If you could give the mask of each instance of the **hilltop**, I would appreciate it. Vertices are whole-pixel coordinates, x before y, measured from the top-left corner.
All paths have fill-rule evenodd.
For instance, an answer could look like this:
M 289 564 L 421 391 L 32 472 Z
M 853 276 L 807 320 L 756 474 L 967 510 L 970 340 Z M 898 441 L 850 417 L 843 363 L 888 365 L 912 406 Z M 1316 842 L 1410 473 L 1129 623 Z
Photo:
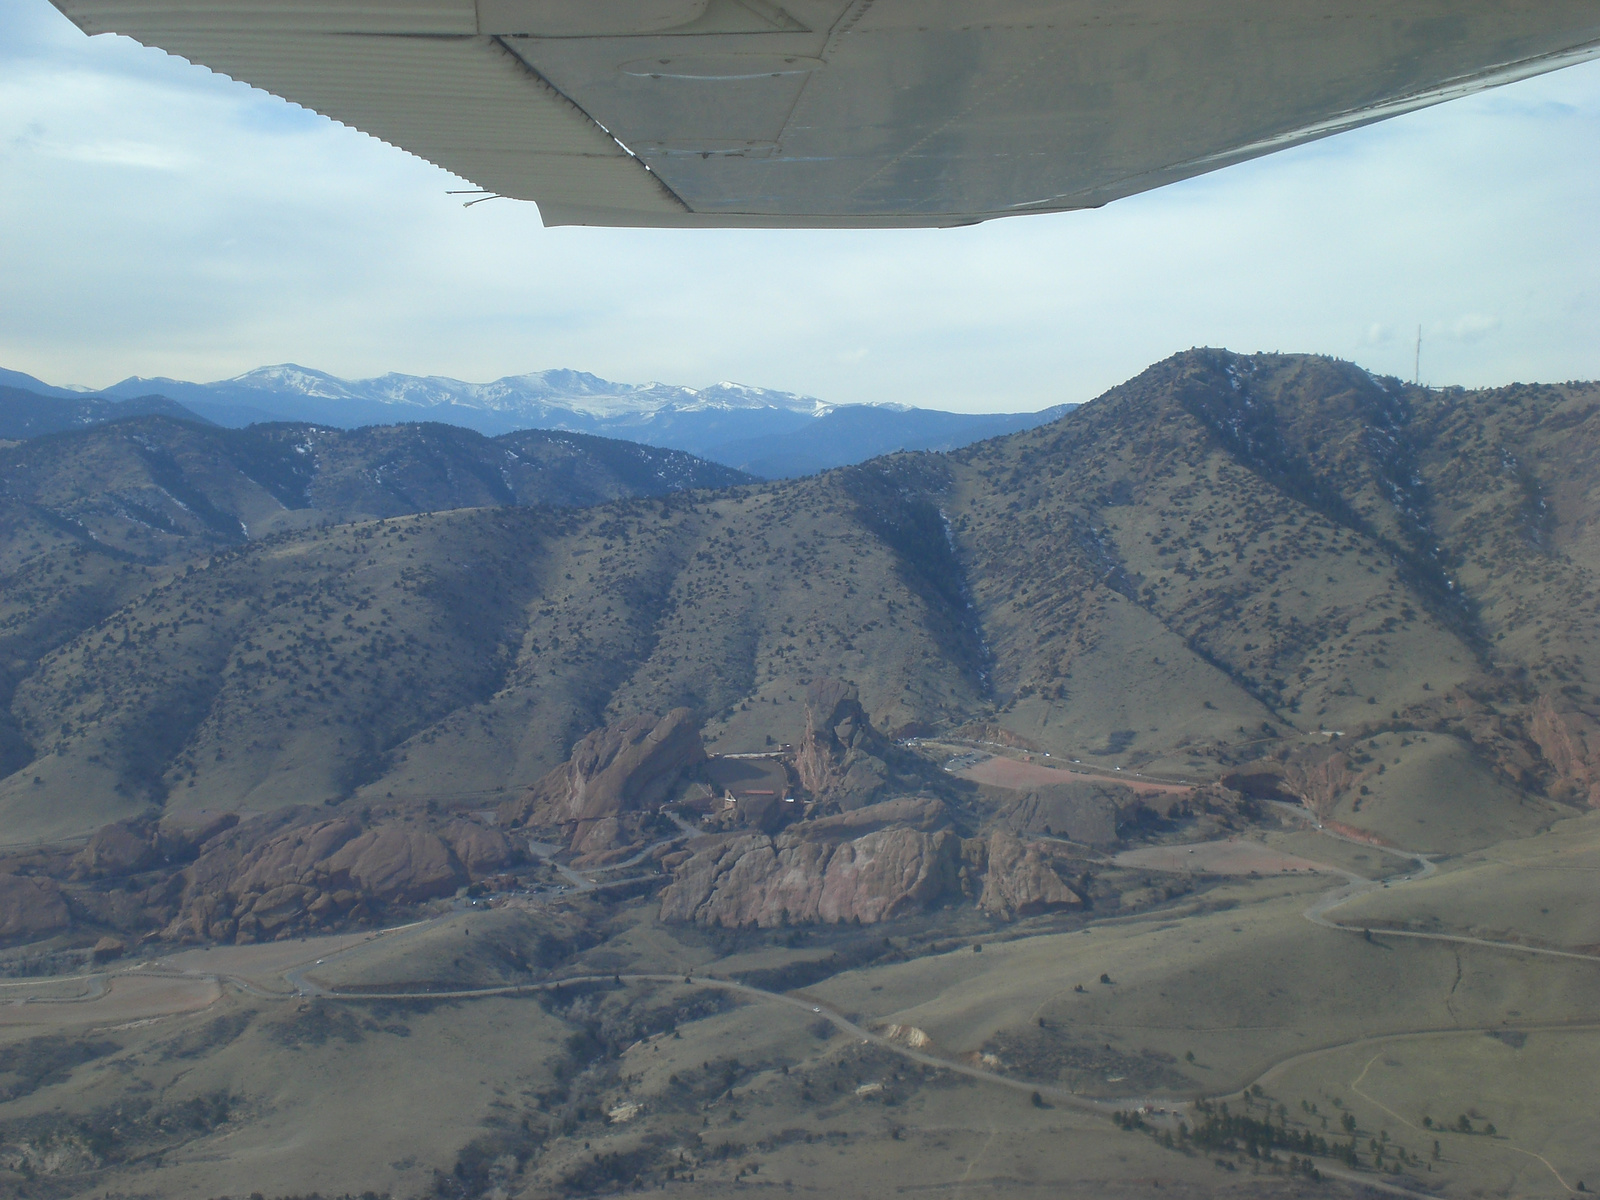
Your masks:
M 204 419 L 175 402 L 158 395 L 138 396 L 122 400 L 110 400 L 93 396 L 49 396 L 28 390 L 0 384 L 0 440 L 21 440 L 138 416 L 159 415 L 205 423 Z

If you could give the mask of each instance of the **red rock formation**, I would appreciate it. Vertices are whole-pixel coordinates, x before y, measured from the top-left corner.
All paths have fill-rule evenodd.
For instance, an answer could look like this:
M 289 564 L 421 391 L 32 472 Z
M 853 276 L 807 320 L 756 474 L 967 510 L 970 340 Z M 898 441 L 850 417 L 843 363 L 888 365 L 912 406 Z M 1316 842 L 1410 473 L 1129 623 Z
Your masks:
M 891 815 L 864 809 L 845 816 L 859 820 L 855 827 L 844 821 L 829 827 L 787 831 L 774 838 L 759 833 L 718 839 L 700 847 L 676 869 L 674 880 L 662 894 L 661 919 L 730 926 L 820 922 L 876 922 L 920 910 L 956 886 L 961 846 L 960 837 L 948 831 L 928 832 L 901 825 L 858 832 Z M 924 803 L 895 801 L 875 809 Z
M 249 830 L 211 846 L 183 872 L 182 902 L 163 935 L 174 940 L 259 940 L 310 927 L 324 926 L 351 915 L 364 916 L 388 906 L 412 904 L 449 895 L 464 883 L 505 869 L 521 858 L 517 844 L 500 832 L 461 820 L 435 830 L 399 823 L 367 828 L 353 818 L 336 818 L 270 833 L 251 843 Z
M 1353 772 L 1347 755 L 1331 746 L 1297 748 L 1283 765 L 1283 786 L 1320 818 L 1325 821 L 1335 808 L 1341 795 L 1358 782 L 1357 773 Z
M 352 889 L 379 903 L 414 903 L 451 894 L 466 880 L 464 869 L 441 837 L 429 831 L 388 825 L 367 831 L 344 844 L 321 865 L 335 885 L 347 879 Z
M 683 774 L 706 760 L 697 722 L 689 710 L 679 707 L 660 719 L 637 717 L 587 734 L 575 747 L 568 762 L 548 773 L 523 796 L 502 807 L 501 817 L 504 824 L 569 828 L 572 848 L 598 854 L 627 839 L 627 823 L 616 820 L 625 814 L 645 812 L 665 801 Z
M 1036 842 L 1024 843 L 1013 834 L 1002 830 L 994 833 L 988 840 L 986 873 L 979 903 L 985 910 L 1004 919 L 1030 915 L 1049 910 L 1082 906 L 1082 899 L 1061 881 Z
M 0 940 L 26 939 L 38 937 L 70 927 L 70 915 L 59 886 L 51 879 L 0 874 Z
M 115 877 L 139 872 L 154 864 L 158 858 L 152 828 L 131 823 L 115 823 L 100 827 L 74 861 L 73 875 L 77 878 Z
M 893 826 L 903 826 L 930 833 L 948 822 L 948 814 L 941 800 L 929 797 L 902 797 L 808 822 L 803 828 L 807 836 L 856 836 Z
M 255 847 L 246 854 L 226 882 L 226 889 L 236 894 L 261 893 L 282 885 L 313 882 L 327 874 L 323 865 L 334 854 L 364 831 L 361 823 L 353 818 L 337 818 L 286 831 Z
M 946 896 L 960 896 L 963 878 L 982 875 L 981 907 L 1004 919 L 1082 905 L 1082 899 L 1056 875 L 1040 845 L 1001 831 L 989 839 L 964 842 L 951 830 L 930 831 L 886 822 L 907 815 L 925 822 L 936 821 L 943 808 L 936 801 L 906 800 L 888 802 L 787 830 L 776 838 L 755 834 L 704 840 L 676 868 L 674 878 L 662 895 L 660 919 L 732 926 L 822 922 L 874 923 L 921 910 Z
M 855 686 L 836 680 L 818 680 L 809 687 L 806 700 L 807 729 L 796 754 L 796 769 L 803 786 L 816 798 L 851 810 L 871 803 L 880 796 L 888 783 L 889 771 L 885 760 L 889 743 L 873 727 L 859 701 Z
M 468 821 L 455 821 L 439 829 L 439 834 L 450 847 L 470 876 L 476 878 L 498 872 L 524 858 L 522 845 L 499 830 Z
M 1600 807 L 1600 723 L 1587 713 L 1580 710 L 1564 696 L 1546 694 L 1540 696 L 1533 707 L 1528 729 L 1531 737 L 1556 773 L 1558 784 L 1552 791 L 1562 791 L 1594 807 Z

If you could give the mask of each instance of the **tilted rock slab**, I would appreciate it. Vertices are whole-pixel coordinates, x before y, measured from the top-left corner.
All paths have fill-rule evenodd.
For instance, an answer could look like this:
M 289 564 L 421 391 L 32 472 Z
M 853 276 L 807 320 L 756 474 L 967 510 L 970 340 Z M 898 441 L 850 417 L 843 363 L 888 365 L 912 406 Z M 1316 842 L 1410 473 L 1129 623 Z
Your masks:
M 765 927 L 789 923 L 877 922 L 923 909 L 956 886 L 962 840 L 951 831 L 925 832 L 898 825 L 837 842 L 789 831 L 777 836 L 751 834 L 730 838 L 699 850 L 681 866 L 662 896 L 661 920 L 735 926 L 754 924 Z
M 1565 696 L 1547 693 L 1539 697 L 1532 710 L 1530 735 L 1570 795 L 1592 807 L 1600 807 L 1600 724 L 1588 713 L 1581 710 Z
M 1138 799 L 1131 790 L 1116 785 L 1085 781 L 1062 784 L 1039 785 L 1006 798 L 997 816 L 1012 833 L 1063 837 L 1082 844 L 1108 846 L 1116 842 L 1119 814 Z
M 825 678 L 809 685 L 806 700 L 807 726 L 796 756 L 796 769 L 803 786 L 818 800 L 835 802 L 845 809 L 859 808 L 877 799 L 887 785 L 890 773 L 885 758 L 889 743 L 875 730 L 861 705 L 855 685 Z
M 987 868 L 979 905 L 992 914 L 1006 918 L 1031 915 L 1049 910 L 1082 906 L 1083 900 L 1060 879 L 1036 842 L 1025 843 L 1009 832 L 997 831 L 987 841 Z
M 549 772 L 516 801 L 508 802 L 501 810 L 502 824 L 573 827 L 571 847 L 590 853 L 600 852 L 627 836 L 617 816 L 647 811 L 666 800 L 683 774 L 706 760 L 698 723 L 688 708 L 676 708 L 659 719 L 642 715 L 592 732 L 578 742 L 567 762 Z
M 447 896 L 468 880 L 516 862 L 520 853 L 514 841 L 497 831 L 459 820 L 436 831 L 405 824 L 387 824 L 367 829 L 353 818 L 334 818 L 282 831 L 253 846 L 218 845 L 202 854 L 186 871 L 183 905 L 162 936 L 175 940 L 235 938 L 242 941 L 273 937 L 314 922 Z
M 50 879 L 0 874 L 0 940 L 38 937 L 70 926 L 71 920 L 68 908 L 58 885 Z

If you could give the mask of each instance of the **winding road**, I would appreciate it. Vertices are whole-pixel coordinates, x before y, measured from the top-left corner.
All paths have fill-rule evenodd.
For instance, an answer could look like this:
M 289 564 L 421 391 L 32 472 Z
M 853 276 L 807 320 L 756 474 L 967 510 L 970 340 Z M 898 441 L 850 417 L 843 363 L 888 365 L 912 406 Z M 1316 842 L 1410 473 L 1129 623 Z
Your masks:
M 448 918 L 449 914 L 390 929 L 278 973 L 291 990 L 277 992 L 237 972 L 195 971 L 145 964 L 82 976 L 87 990 L 78 996 L 26 997 L 32 1004 L 87 1004 L 106 996 L 117 978 L 135 975 L 211 981 L 265 1000 L 314 999 L 363 1003 L 374 1000 L 463 999 L 524 994 L 586 984 L 684 984 L 725 991 L 751 1000 L 780 1005 L 824 1019 L 843 1033 L 889 1051 L 909 1061 L 1031 1097 L 1035 1093 L 1051 1103 L 1104 1118 L 1123 1110 L 1153 1110 L 1150 1123 L 1173 1125 L 1194 1108 L 1189 1102 L 1139 1097 L 1095 1099 L 1056 1085 L 1011 1077 L 915 1049 L 864 1026 L 833 1007 L 802 994 L 772 991 L 718 976 L 638 972 L 578 975 L 535 983 L 427 991 L 340 991 L 315 981 L 310 972 L 381 938 L 404 938 Z M 1326 863 L 1318 865 L 1344 881 L 1318 897 L 1302 914 L 1311 924 L 1345 933 L 1368 934 L 1367 929 L 1330 920 L 1329 913 L 1377 889 L 1398 887 L 1430 878 L 1439 869 L 1431 857 L 1357 843 L 1422 865 L 1413 873 L 1384 881 L 1368 879 Z M 1452 934 L 1383 929 L 1374 932 L 1382 936 L 1449 942 L 1480 948 L 1600 963 L 1600 956 Z M 1323 1174 L 1390 1194 L 1432 1200 L 1428 1194 L 1383 1181 L 1377 1177 L 1332 1166 L 1318 1166 Z M 614 871 L 637 865 L 661 847 L 682 841 L 700 831 L 682 825 L 678 834 L 654 843 L 629 859 L 606 868 Z M 634 881 L 630 878 L 599 884 L 557 863 L 557 867 L 580 893 Z M 0 984 L 8 989 L 62 982 L 56 978 Z M 1474 1032 L 1463 1029 L 1415 1031 L 1417 1035 Z M 1355 841 L 1316 825 L 1318 833 L 1337 840 Z M 1260 1076 L 1267 1079 L 1289 1065 L 1286 1059 Z M 1409 1034 L 1387 1034 L 1371 1040 L 1388 1040 Z M 1336 1047 L 1323 1047 L 1309 1054 L 1325 1053 Z

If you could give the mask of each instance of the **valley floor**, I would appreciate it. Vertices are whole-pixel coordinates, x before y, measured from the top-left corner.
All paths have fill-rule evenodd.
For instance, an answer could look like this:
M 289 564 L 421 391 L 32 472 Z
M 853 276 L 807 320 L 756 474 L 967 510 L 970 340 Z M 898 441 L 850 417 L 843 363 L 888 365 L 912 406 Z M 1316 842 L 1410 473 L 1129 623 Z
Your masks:
M 1544 834 L 1445 860 L 1379 850 L 1312 826 L 1122 852 L 1119 862 L 1204 883 L 1175 902 L 1113 920 L 1040 918 L 1004 925 L 942 917 L 952 939 L 865 960 L 859 933 L 697 933 L 658 924 L 648 904 L 624 905 L 599 942 L 549 978 L 517 984 L 484 978 L 484 963 L 512 940 L 530 938 L 566 897 L 465 908 L 381 932 L 183 951 L 81 974 L 0 985 L 0 1168 L 17 1196 L 294 1194 L 579 1195 L 638 1189 L 692 1195 L 774 1185 L 799 1194 L 1114 1195 L 1154 1188 L 1194 1195 L 1330 1195 L 1362 1187 L 1392 1194 L 1563 1196 L 1600 1183 L 1600 1125 L 1589 1097 L 1600 1059 L 1599 932 L 1549 927 L 1551 896 L 1600 872 L 1600 815 L 1565 821 Z M 871 941 L 913 943 L 894 923 L 874 930 Z M 1543 904 L 1523 886 L 1530 874 L 1552 882 Z M 1470 895 L 1498 924 L 1454 899 Z

